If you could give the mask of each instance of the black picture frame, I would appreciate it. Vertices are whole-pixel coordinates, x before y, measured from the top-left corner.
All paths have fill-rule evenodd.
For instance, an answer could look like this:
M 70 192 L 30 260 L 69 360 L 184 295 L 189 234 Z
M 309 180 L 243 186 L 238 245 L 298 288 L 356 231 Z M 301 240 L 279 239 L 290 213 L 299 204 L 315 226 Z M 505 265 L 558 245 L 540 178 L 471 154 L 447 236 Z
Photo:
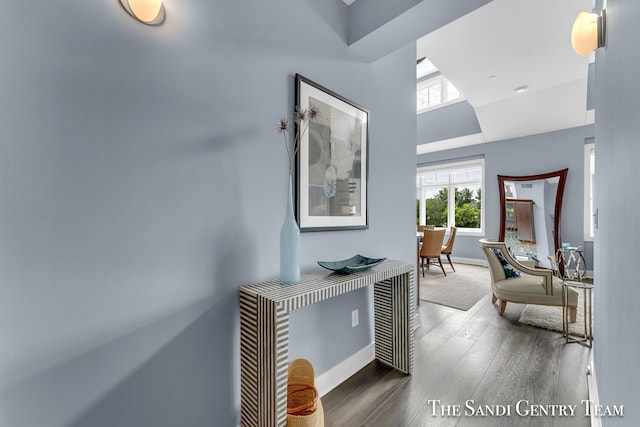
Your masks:
M 297 106 L 303 109 L 314 107 L 317 111 L 317 117 L 309 122 L 307 131 L 302 134 L 296 160 L 296 190 L 297 220 L 301 231 L 351 230 L 368 228 L 368 167 L 369 111 L 349 100 L 297 73 L 295 79 L 295 101 Z

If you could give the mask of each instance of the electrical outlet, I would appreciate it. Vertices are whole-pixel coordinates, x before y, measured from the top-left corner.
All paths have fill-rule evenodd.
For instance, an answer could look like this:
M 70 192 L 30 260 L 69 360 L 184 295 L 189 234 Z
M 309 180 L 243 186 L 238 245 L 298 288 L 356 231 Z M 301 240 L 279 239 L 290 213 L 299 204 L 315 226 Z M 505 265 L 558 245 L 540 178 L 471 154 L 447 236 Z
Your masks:
M 359 313 L 358 309 L 356 309 L 352 311 L 352 327 L 354 327 L 358 326 L 359 322 Z

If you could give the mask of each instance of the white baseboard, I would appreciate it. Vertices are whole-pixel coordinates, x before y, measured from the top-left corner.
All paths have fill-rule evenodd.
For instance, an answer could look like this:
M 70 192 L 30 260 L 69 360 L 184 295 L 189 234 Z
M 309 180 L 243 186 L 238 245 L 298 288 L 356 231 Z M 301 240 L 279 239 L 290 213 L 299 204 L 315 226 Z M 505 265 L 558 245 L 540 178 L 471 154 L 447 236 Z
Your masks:
M 488 265 L 486 260 L 484 259 L 467 258 L 457 257 L 452 257 L 452 261 L 457 263 L 484 266 Z
M 375 359 L 375 344 L 373 343 L 365 347 L 334 367 L 322 374 L 316 377 L 315 381 L 315 385 L 318 390 L 319 395 L 322 396 L 328 393 L 357 372 L 369 363 Z
M 593 358 L 593 351 L 590 357 L 590 361 L 587 370 L 588 397 L 592 406 L 600 405 L 595 371 L 595 364 Z M 593 409 L 591 412 L 591 427 L 602 427 L 602 422 L 600 417 L 595 415 Z

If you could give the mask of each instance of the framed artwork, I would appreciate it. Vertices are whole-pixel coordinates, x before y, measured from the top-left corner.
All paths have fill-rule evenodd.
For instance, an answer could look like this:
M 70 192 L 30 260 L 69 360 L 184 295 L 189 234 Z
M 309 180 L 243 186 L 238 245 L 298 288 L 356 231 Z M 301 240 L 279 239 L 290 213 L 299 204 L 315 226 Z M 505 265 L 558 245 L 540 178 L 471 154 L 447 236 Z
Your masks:
M 368 132 L 369 112 L 351 101 L 296 73 L 295 85 L 296 105 L 303 109 L 314 107 L 317 112 L 317 117 L 309 122 L 307 130 L 301 137 L 296 167 L 297 182 L 297 218 L 301 231 L 318 231 L 348 229 L 368 229 L 367 200 L 368 150 Z

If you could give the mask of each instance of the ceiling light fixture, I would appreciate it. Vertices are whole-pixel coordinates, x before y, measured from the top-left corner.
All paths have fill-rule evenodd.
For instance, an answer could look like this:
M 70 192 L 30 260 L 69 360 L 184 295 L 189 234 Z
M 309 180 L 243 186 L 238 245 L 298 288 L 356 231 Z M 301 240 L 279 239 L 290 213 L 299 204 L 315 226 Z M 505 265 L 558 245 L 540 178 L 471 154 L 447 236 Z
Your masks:
M 163 0 L 119 0 L 122 6 L 132 17 L 141 22 L 148 25 L 159 25 L 163 23 L 166 17 L 165 10 L 163 3 Z
M 589 56 L 596 48 L 604 47 L 605 43 L 606 15 L 606 11 L 603 9 L 600 15 L 594 13 L 580 12 L 576 18 L 573 25 L 571 35 L 571 43 L 574 51 L 581 56 Z
M 517 87 L 514 89 L 516 93 L 521 93 L 525 92 L 528 88 L 528 86 L 527 85 L 523 85 L 518 87 Z

